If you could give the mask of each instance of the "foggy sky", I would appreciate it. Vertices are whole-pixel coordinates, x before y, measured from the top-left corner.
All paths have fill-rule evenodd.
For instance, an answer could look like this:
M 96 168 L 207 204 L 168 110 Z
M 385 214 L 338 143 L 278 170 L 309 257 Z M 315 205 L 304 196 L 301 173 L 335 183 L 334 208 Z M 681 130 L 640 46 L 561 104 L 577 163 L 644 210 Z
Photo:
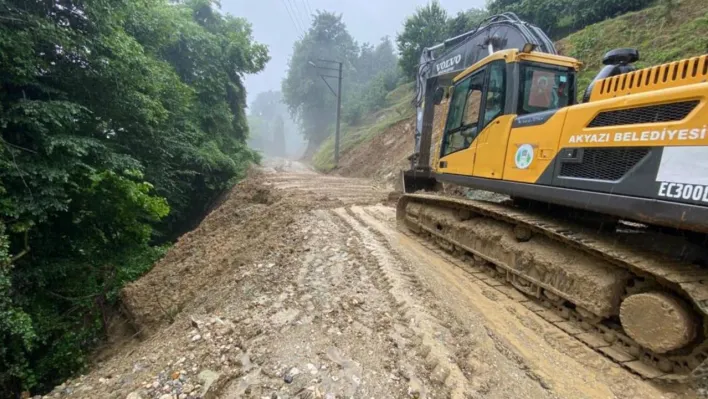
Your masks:
M 311 18 L 306 11 L 308 4 L 311 11 L 324 10 L 341 14 L 349 32 L 358 43 L 368 42 L 375 43 L 388 34 L 393 41 L 397 32 L 401 30 L 405 18 L 415 12 L 415 8 L 427 4 L 429 0 L 221 0 L 222 11 L 237 16 L 246 18 L 252 23 L 255 39 L 259 42 L 268 45 L 271 58 L 264 71 L 257 75 L 249 75 L 246 79 L 249 105 L 259 92 L 270 90 L 280 90 L 282 80 L 287 70 L 287 63 L 292 53 L 292 45 L 301 33 L 294 24 L 301 22 L 305 31 L 310 26 Z M 441 5 L 446 9 L 449 15 L 453 15 L 462 10 L 484 7 L 485 0 L 440 0 Z M 288 13 L 285 5 L 295 8 L 294 23 Z

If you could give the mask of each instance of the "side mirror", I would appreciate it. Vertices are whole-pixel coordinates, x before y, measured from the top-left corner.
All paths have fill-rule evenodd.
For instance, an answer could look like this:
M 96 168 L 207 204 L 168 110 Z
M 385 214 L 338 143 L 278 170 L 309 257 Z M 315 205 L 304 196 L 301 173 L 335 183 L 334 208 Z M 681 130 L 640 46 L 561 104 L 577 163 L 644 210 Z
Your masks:
M 435 105 L 439 105 L 441 102 L 444 96 L 445 92 L 444 88 L 438 86 L 435 90 L 433 97 L 433 101 Z

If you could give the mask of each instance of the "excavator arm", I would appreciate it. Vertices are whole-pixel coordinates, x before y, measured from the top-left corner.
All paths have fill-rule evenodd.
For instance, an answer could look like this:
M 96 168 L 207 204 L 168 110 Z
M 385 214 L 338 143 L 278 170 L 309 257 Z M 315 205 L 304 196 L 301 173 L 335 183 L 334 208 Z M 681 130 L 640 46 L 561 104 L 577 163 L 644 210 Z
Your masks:
M 541 29 L 520 19 L 514 13 L 508 12 L 487 18 L 476 29 L 424 49 L 421 56 L 416 83 L 416 96 L 414 101 L 417 115 L 415 138 L 415 152 L 409 159 L 411 163 L 411 172 L 419 176 L 418 181 L 425 181 L 425 176 L 430 173 L 430 152 L 436 88 L 450 85 L 455 76 L 492 53 L 501 50 L 515 48 L 521 50 L 526 46 L 530 46 L 537 51 L 552 54 L 557 54 L 554 44 Z

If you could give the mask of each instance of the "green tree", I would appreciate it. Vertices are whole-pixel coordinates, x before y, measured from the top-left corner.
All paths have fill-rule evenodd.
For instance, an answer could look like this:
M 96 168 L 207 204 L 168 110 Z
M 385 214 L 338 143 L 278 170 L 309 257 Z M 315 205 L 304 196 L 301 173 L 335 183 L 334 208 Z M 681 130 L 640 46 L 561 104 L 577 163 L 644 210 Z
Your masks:
M 457 36 L 475 29 L 479 26 L 488 15 L 487 11 L 480 9 L 473 8 L 466 11 L 459 11 L 456 16 L 449 19 L 447 23 L 447 36 L 450 38 Z
M 423 49 L 438 43 L 444 40 L 448 37 L 448 31 L 447 27 L 448 17 L 447 13 L 441 6 L 437 0 L 434 0 L 422 8 L 418 8 L 415 14 L 407 18 L 404 24 L 403 30 L 396 38 L 397 46 L 400 56 L 399 64 L 405 76 L 410 79 L 415 78 L 420 57 Z
M 347 31 L 340 15 L 318 11 L 310 28 L 303 38 L 295 43 L 287 74 L 282 86 L 284 100 L 293 116 L 300 124 L 301 130 L 308 141 L 309 150 L 314 150 L 332 132 L 331 128 L 335 121 L 336 103 L 330 90 L 320 77 L 321 74 L 336 76 L 336 71 L 323 70 L 313 67 L 310 62 L 336 69 L 336 64 L 328 64 L 318 60 L 324 59 L 344 62 L 344 91 L 347 89 L 353 75 L 354 63 L 358 56 L 358 46 Z M 335 90 L 337 85 L 336 79 L 326 78 L 331 87 Z
M 246 145 L 245 92 L 242 75 L 261 70 L 268 58 L 265 46 L 253 42 L 247 21 L 218 13 L 208 0 L 171 3 L 166 0 L 61 0 L 0 0 L 0 343 L 0 392 L 17 395 L 21 390 L 44 391 L 84 366 L 87 352 L 101 339 L 108 309 L 115 305 L 120 287 L 144 273 L 163 252 L 162 244 L 200 220 L 208 203 L 241 176 L 249 164 L 258 158 Z
M 188 85 L 190 100 L 187 111 L 172 114 L 179 129 L 171 135 L 161 135 L 167 139 L 158 144 L 163 150 L 159 163 L 154 160 L 147 165 L 146 176 L 152 181 L 171 181 L 170 185 L 157 186 L 158 193 L 170 199 L 174 211 L 165 222 L 166 238 L 171 239 L 183 231 L 192 228 L 219 193 L 231 185 L 234 177 L 242 177 L 248 164 L 258 159 L 247 147 L 248 126 L 245 113 L 246 92 L 242 82 L 244 74 L 258 72 L 268 60 L 267 47 L 253 42 L 251 27 L 245 20 L 222 14 L 214 10 L 210 0 L 190 0 L 181 7 L 175 7 L 160 1 L 158 7 L 151 7 L 132 13 L 128 23 L 129 32 L 158 59 L 171 65 L 182 83 Z M 127 138 L 131 144 L 137 141 L 133 138 Z M 185 96 L 173 96 L 176 100 Z
M 488 3 L 488 9 L 491 14 L 497 14 L 510 11 L 515 13 L 521 18 L 537 25 L 549 35 L 554 38 L 559 38 L 570 33 L 581 29 L 591 24 L 629 12 L 645 8 L 652 4 L 654 0 L 630 0 L 624 1 L 604 0 L 493 0 Z
M 383 71 L 395 70 L 397 67 L 398 60 L 395 54 L 393 44 L 388 36 L 382 38 L 380 43 L 375 46 L 365 42 L 361 47 L 359 54 L 354 63 L 354 76 L 351 80 L 356 84 L 365 84 L 375 79 L 377 75 Z

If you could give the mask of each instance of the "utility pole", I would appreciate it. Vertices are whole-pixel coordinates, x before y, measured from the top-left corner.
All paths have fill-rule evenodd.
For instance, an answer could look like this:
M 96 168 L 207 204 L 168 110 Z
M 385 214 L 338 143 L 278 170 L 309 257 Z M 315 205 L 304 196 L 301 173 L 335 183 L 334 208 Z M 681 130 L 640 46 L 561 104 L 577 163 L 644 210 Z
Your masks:
M 325 75 L 319 75 L 331 91 L 337 98 L 336 125 L 334 159 L 335 167 L 337 167 L 339 162 L 340 127 L 341 113 L 342 86 L 343 70 L 343 62 L 323 59 L 318 59 L 317 61 L 333 64 L 338 64 L 338 68 L 335 68 L 319 66 L 312 61 L 308 61 L 308 64 L 318 69 L 337 71 L 338 75 L 337 76 Z M 335 92 L 325 78 L 337 78 L 338 82 L 337 91 Z
M 342 85 L 343 65 L 340 61 L 339 65 L 337 103 L 336 124 L 335 147 L 335 167 L 339 166 L 338 165 L 339 159 L 339 152 L 340 130 L 341 109 L 342 89 Z

